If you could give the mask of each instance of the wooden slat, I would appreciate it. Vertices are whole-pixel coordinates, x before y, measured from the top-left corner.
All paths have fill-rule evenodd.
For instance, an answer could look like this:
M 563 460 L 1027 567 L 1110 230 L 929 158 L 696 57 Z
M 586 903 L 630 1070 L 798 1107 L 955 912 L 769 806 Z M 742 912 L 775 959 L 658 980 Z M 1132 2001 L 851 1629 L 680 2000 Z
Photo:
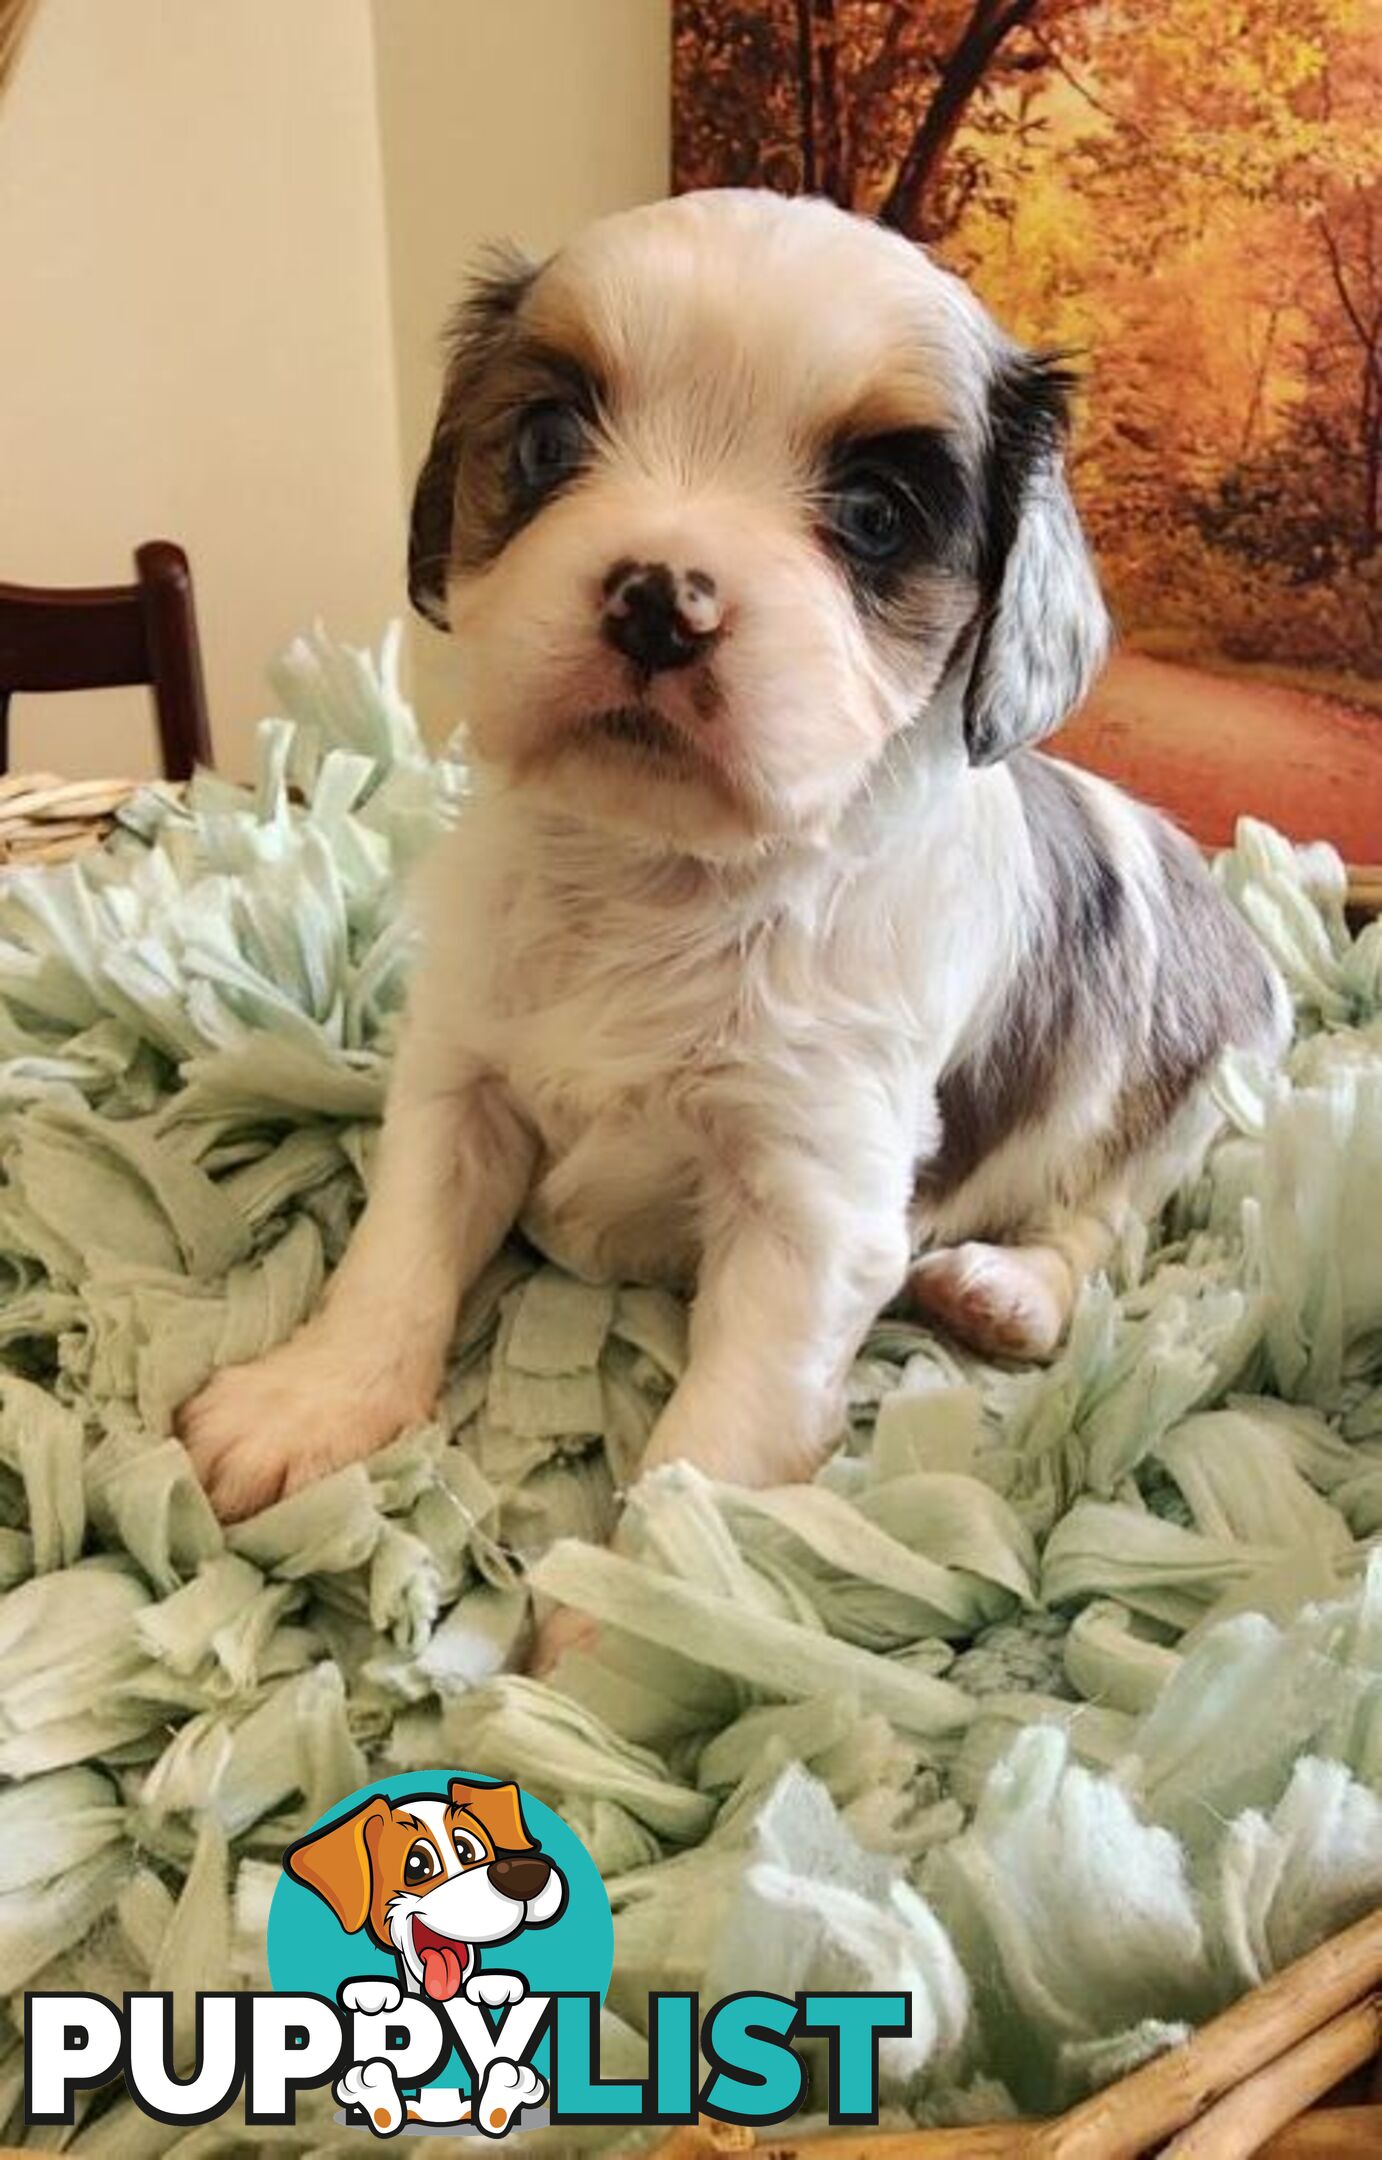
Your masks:
M 1361 2106 L 1352 2108 L 1311 2110 L 1267 2140 L 1255 2160 L 1377 2160 L 1382 2153 L 1382 2106 Z
M 649 2160 L 730 2160 L 733 2153 L 759 2153 L 762 2160 L 1021 2160 L 1029 2152 L 1032 2123 L 1010 2123 L 963 2128 L 892 2132 L 837 2130 L 821 2137 L 796 2138 L 780 2124 L 761 2133 L 761 2145 L 749 2134 L 724 2125 L 704 2125 L 672 2131 L 654 2150 Z M 726 2143 L 731 2136 L 750 2137 L 750 2145 Z
M 1335 1936 L 1243 1998 L 1177 2048 L 1151 2062 L 1036 2133 L 1029 2149 L 1033 2160 L 1140 2160 L 1231 2090 L 1305 2037 L 1382 1987 L 1382 1911 Z
M 50 775 L 10 775 L 0 779 L 0 866 L 16 867 L 68 861 L 102 844 L 114 829 L 117 810 L 137 792 L 142 783 L 119 779 L 63 780 Z
M 1349 869 L 1348 898 L 1350 907 L 1361 914 L 1370 915 L 1382 914 L 1382 867 L 1358 866 Z
M 1305 2113 L 1318 2099 L 1372 2059 L 1382 2038 L 1378 1999 L 1373 1997 L 1336 2017 L 1228 2093 L 1164 2148 L 1165 2160 L 1249 2160 L 1269 2137 Z

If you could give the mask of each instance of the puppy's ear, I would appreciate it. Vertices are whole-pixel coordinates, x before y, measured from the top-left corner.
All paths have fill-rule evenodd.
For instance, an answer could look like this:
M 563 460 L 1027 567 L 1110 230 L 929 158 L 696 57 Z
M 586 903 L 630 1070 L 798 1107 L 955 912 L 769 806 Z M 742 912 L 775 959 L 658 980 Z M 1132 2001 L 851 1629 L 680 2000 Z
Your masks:
M 459 464 L 463 438 L 483 384 L 509 345 L 519 309 L 538 268 L 513 248 L 493 249 L 450 321 L 445 334 L 445 368 L 442 395 L 432 438 L 415 486 L 409 531 L 408 586 L 412 606 L 439 629 L 447 630 L 446 581 L 452 558 Z
M 510 1852 L 534 1848 L 537 1842 L 530 1835 L 523 1820 L 518 1786 L 511 1782 L 490 1786 L 469 1784 L 454 1779 L 449 1786 L 449 1796 L 453 1806 L 464 1808 L 480 1821 L 497 1849 Z
M 289 1874 L 315 1892 L 329 1906 L 345 1933 L 356 1933 L 366 1924 L 372 1893 L 372 1866 L 370 1826 L 387 1819 L 392 1812 L 386 1798 L 375 1794 L 352 1813 L 296 1842 L 284 1855 L 284 1865 Z
M 971 763 L 991 764 L 1022 743 L 1039 740 L 1057 727 L 1088 691 L 1108 650 L 1111 627 L 1065 475 L 1063 454 L 1073 376 L 1051 356 L 1013 353 L 1001 361 L 991 389 L 983 608 L 965 697 L 964 728 Z

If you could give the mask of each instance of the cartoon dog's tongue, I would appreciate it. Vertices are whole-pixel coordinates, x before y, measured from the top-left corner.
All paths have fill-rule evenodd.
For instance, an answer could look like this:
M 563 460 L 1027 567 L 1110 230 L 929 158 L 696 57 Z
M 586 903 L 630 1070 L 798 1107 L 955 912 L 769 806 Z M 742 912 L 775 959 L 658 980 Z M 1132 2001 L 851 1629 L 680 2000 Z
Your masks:
M 449 1946 L 429 1946 L 422 1951 L 424 1991 L 431 1999 L 443 2001 L 453 1998 L 460 1988 L 463 1975 L 463 1964 L 455 1950 Z
M 428 1997 L 438 2002 L 452 1999 L 460 1989 L 469 1957 L 466 1945 L 442 1936 L 423 1922 L 414 1921 L 414 1944 L 423 1968 L 423 1990 Z

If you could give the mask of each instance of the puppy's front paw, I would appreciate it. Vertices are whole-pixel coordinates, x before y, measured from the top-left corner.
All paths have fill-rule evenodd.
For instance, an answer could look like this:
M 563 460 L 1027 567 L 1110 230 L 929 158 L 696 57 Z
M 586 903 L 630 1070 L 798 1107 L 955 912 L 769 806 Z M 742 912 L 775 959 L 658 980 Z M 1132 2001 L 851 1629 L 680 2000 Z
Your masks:
M 405 2111 L 391 2065 L 382 2058 L 349 2067 L 333 2086 L 334 2098 L 348 2111 L 359 2108 L 377 2136 L 394 2136 L 402 2128 L 406 2118 Z
M 834 1391 L 793 1394 L 785 1387 L 773 1410 L 746 1416 L 741 1405 L 705 1390 L 694 1394 L 684 1383 L 655 1424 L 640 1467 L 640 1475 L 675 1462 L 687 1462 L 713 1480 L 753 1489 L 807 1481 L 815 1475 L 834 1447 L 844 1423 L 843 1397 Z
M 463 1992 L 470 2003 L 493 2008 L 507 2007 L 523 2000 L 527 1994 L 526 1984 L 521 1976 L 515 1973 L 496 1971 L 473 1973 L 465 1982 Z
M 1064 1333 L 1073 1294 L 1069 1271 L 1059 1254 L 1046 1247 L 1002 1247 L 973 1242 L 931 1253 L 918 1261 L 909 1278 L 906 1295 L 923 1316 L 939 1320 L 951 1333 L 983 1354 L 1041 1361 L 1051 1358 Z
M 219 1516 L 229 1522 L 249 1517 L 290 1492 L 387 1444 L 411 1418 L 426 1415 L 426 1405 L 408 1400 L 377 1367 L 365 1372 L 308 1330 L 253 1364 L 223 1368 L 178 1412 L 177 1430 Z
M 485 2136 L 501 2137 L 522 2108 L 540 2105 L 547 2095 L 546 2081 L 529 2065 L 497 2058 L 490 2062 L 472 2115 L 477 2127 Z
M 391 2013 L 399 2008 L 403 2000 L 401 1989 L 393 1979 L 380 1977 L 355 1979 L 345 1982 L 339 1993 L 339 2002 L 346 2011 L 369 2015 L 381 2015 Z

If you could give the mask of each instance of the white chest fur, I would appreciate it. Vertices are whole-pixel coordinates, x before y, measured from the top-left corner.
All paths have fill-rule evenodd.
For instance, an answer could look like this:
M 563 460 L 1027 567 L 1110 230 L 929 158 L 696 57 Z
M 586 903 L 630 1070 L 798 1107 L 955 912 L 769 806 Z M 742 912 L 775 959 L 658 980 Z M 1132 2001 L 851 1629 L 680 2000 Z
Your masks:
M 984 908 L 960 931 L 957 914 L 976 915 L 976 865 L 951 838 L 928 851 L 884 827 L 866 853 L 839 849 L 734 871 L 638 853 L 569 825 L 537 820 L 507 799 L 480 799 L 439 867 L 430 892 L 430 968 L 441 971 L 456 1051 L 496 1071 L 541 1143 L 524 1224 L 542 1246 L 580 1273 L 685 1281 L 695 1266 L 700 1208 L 708 1175 L 751 1176 L 751 1158 L 765 1150 L 840 1155 L 889 1129 L 892 1145 L 909 1157 L 920 1138 L 928 1080 L 977 1001 L 988 951 Z

